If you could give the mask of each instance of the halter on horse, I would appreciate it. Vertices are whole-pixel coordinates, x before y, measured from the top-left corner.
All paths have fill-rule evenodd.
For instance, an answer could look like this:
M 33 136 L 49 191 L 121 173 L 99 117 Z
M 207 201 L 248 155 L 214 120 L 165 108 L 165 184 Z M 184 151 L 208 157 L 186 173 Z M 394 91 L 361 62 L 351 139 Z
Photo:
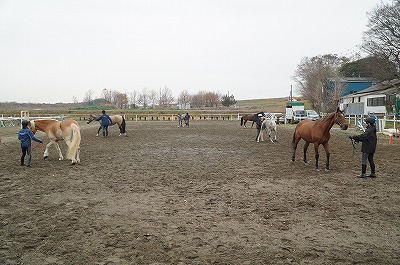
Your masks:
M 72 160 L 72 165 L 80 162 L 79 153 L 80 155 L 80 145 L 81 139 L 80 128 L 78 122 L 74 120 L 68 120 L 60 121 L 48 119 L 39 119 L 30 121 L 28 125 L 31 129 L 34 134 L 37 130 L 45 132 L 50 141 L 46 146 L 43 158 L 48 158 L 48 149 L 53 143 L 59 152 L 59 160 L 64 160 L 61 150 L 58 144 L 58 141 L 65 140 L 66 144 L 68 145 L 67 158 Z
M 114 115 L 110 116 L 112 123 L 110 124 L 111 126 L 117 124 L 120 130 L 120 132 L 119 136 L 121 136 L 123 133 L 126 137 L 126 124 L 125 119 L 123 116 L 119 115 Z M 91 123 L 91 122 L 96 120 L 98 118 L 90 114 L 89 118 L 88 119 L 87 124 Z M 96 136 L 98 136 L 101 129 L 102 129 L 101 122 L 99 120 L 100 126 L 97 132 Z
M 256 122 L 257 116 L 256 114 L 246 114 L 241 117 L 241 126 L 246 127 L 244 128 L 248 128 L 246 126 L 246 122 L 248 121 L 252 121 L 252 125 L 251 128 L 253 127 L 255 120 Z
M 337 108 L 336 112 L 331 113 L 322 119 L 315 121 L 308 120 L 304 120 L 297 124 L 295 131 L 293 135 L 292 146 L 293 149 L 292 162 L 294 162 L 295 158 L 296 149 L 299 142 L 302 138 L 305 142 L 304 149 L 304 158 L 303 160 L 305 164 L 308 164 L 306 157 L 307 149 L 310 143 L 314 143 L 315 156 L 316 164 L 316 170 L 319 170 L 318 160 L 319 156 L 318 147 L 322 144 L 325 150 L 327 159 L 326 164 L 326 170 L 330 170 L 329 169 L 330 147 L 328 142 L 330 138 L 330 130 L 334 124 L 338 124 L 342 130 L 346 130 L 348 127 L 346 120 L 342 111 L 338 108 Z

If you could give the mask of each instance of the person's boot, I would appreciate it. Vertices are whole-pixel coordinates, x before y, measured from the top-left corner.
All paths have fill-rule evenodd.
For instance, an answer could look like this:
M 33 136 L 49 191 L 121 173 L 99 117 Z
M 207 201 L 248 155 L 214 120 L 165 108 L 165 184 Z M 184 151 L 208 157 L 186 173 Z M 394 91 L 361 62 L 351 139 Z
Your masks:
M 375 169 L 375 164 L 371 164 L 370 167 L 371 165 L 371 173 L 368 177 L 372 178 L 376 178 Z
M 366 174 L 366 165 L 362 165 L 362 171 L 361 175 L 357 176 L 359 178 L 366 178 L 367 177 Z

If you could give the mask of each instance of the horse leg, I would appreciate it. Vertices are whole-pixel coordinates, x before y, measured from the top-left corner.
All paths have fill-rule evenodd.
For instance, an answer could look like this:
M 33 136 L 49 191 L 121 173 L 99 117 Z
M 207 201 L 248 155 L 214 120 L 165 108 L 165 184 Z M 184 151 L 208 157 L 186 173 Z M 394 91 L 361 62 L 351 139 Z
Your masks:
M 49 148 L 53 143 L 52 139 L 46 146 L 45 153 L 44 151 L 43 159 L 49 158 L 48 157 L 48 150 Z
M 59 153 L 59 160 L 63 160 L 65 158 L 63 156 L 60 148 L 58 142 L 54 142 L 54 144 Z
M 80 155 L 79 157 L 80 153 L 80 148 L 78 148 L 76 155 L 76 162 L 79 163 L 80 163 Z
M 306 158 L 307 151 L 309 144 L 309 142 L 306 142 L 304 146 L 303 153 L 303 160 L 306 165 L 308 165 L 307 156 Z
M 326 154 L 326 166 L 325 171 L 331 170 L 330 169 L 330 146 L 328 142 L 326 143 L 324 143 L 323 146 L 325 150 Z
M 251 129 L 252 128 L 254 124 L 254 120 L 252 123 Z
M 294 162 L 295 160 L 295 155 L 297 147 L 298 144 L 301 138 L 299 137 L 297 138 L 296 136 L 294 143 L 293 141 L 292 149 L 293 147 L 293 152 L 291 161 Z
M 272 139 L 272 130 L 270 129 L 268 129 L 268 133 L 270 141 L 273 142 L 275 141 Z
M 319 143 L 314 143 L 315 157 L 316 162 L 314 163 L 316 163 L 315 166 L 317 171 L 319 171 L 319 166 L 318 162 L 319 156 L 319 150 L 318 152 L 319 147 Z

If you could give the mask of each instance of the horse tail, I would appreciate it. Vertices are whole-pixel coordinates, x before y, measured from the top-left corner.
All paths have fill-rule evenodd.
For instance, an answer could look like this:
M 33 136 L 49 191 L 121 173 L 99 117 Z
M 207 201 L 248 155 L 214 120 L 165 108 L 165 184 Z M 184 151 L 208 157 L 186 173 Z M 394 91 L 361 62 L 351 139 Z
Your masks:
M 296 133 L 297 125 L 293 134 L 292 142 L 292 146 L 294 146 L 296 138 Z
M 241 126 L 243 126 L 243 123 L 244 119 L 245 118 L 241 117 Z
M 72 123 L 71 126 L 71 131 L 72 129 L 71 136 L 71 143 L 68 149 L 67 158 L 72 160 L 75 159 L 76 154 L 78 151 L 80 147 L 81 137 L 80 129 L 78 125 L 74 123 Z
M 120 133 L 125 133 L 126 131 L 126 122 L 124 117 L 122 115 L 122 122 L 120 128 Z

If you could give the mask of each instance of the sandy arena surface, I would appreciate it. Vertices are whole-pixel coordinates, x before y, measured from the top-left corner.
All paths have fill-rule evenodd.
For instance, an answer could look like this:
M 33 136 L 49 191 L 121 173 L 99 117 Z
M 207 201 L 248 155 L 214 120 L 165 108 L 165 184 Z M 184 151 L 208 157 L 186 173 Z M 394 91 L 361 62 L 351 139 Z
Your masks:
M 128 137 L 118 137 L 117 127 L 111 127 L 109 138 L 95 137 L 98 124 L 81 124 L 81 164 L 70 167 L 70 161 L 58 161 L 55 148 L 51 148 L 48 160 L 42 160 L 43 150 L 36 148 L 33 152 L 32 168 L 19 166 L 20 148 L 16 137 L 4 137 L 0 149 L 0 264 L 230 264 L 400 264 L 400 140 L 396 137 L 393 144 L 389 145 L 387 136 L 379 136 L 377 152 L 375 156 L 378 179 L 359 179 L 354 177 L 360 173 L 360 145 L 353 158 L 351 144 L 344 132 L 335 127 L 331 131 L 331 170 L 317 172 L 314 168 L 314 152 L 311 145 L 308 152 L 310 165 L 306 166 L 301 162 L 303 142 L 299 144 L 296 161 L 290 164 L 293 125 L 278 126 L 278 142 L 254 143 L 255 129 L 241 128 L 238 121 L 192 121 L 189 128 L 179 128 L 175 122 L 127 122 Z M 324 165 L 326 155 L 320 146 L 320 166 Z M 49 142 L 43 134 L 38 133 L 39 137 Z M 63 142 L 61 147 L 65 155 L 66 146 Z M 346 133 L 354 133 L 354 128 Z

